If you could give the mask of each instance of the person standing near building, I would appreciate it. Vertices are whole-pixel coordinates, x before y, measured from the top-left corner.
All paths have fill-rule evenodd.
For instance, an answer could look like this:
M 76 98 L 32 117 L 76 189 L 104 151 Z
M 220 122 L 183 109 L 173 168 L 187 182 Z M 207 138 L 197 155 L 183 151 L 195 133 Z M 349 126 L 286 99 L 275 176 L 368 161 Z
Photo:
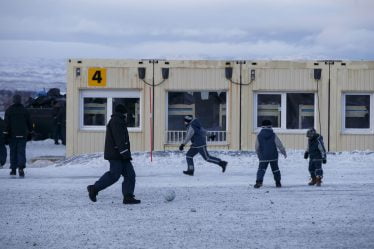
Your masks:
M 276 187 L 281 187 L 281 176 L 278 164 L 278 155 L 279 157 L 278 149 L 282 153 L 285 158 L 287 158 L 286 150 L 280 140 L 274 132 L 272 128 L 272 124 L 270 120 L 264 120 L 262 123 L 262 128 L 256 139 L 255 149 L 259 159 L 259 167 L 258 167 L 256 183 L 253 188 L 259 188 L 262 186 L 265 173 L 269 163 L 271 167 L 276 185 Z
M 141 201 L 134 198 L 135 181 L 136 175 L 131 160 L 132 160 L 130 146 L 129 136 L 125 119 L 126 109 L 124 105 L 120 104 L 115 107 L 115 111 L 107 125 L 106 130 L 105 144 L 104 159 L 108 160 L 110 164 L 110 170 L 103 175 L 94 185 L 87 186 L 89 197 L 91 201 L 96 202 L 98 193 L 118 181 L 121 175 L 123 176 L 124 180 L 122 184 L 123 202 L 125 204 L 139 204 Z
M 11 170 L 10 175 L 16 175 L 16 171 L 18 167 L 19 177 L 25 177 L 24 169 L 26 166 L 26 145 L 28 138 L 30 138 L 32 131 L 32 125 L 29 112 L 26 109 L 21 102 L 21 96 L 17 94 L 13 96 L 13 104 L 6 110 L 5 115 L 5 136 L 8 136 L 9 140 L 10 154 L 10 166 Z
M 54 104 L 52 113 L 54 124 L 54 141 L 57 146 L 59 144 L 59 140 L 61 140 L 62 144 L 65 145 L 66 144 L 65 140 L 65 136 L 66 130 L 65 132 L 66 126 L 66 108 L 64 102 L 60 101 L 58 101 Z
M 321 186 L 323 174 L 322 164 L 326 164 L 327 160 L 326 159 L 326 150 L 324 145 L 323 138 L 320 134 L 319 135 L 313 127 L 307 131 L 306 135 L 308 138 L 308 146 L 304 154 L 304 158 L 307 159 L 309 158 L 309 169 L 311 180 L 307 185 L 314 186 L 312 185 Z
M 190 141 L 192 143 L 190 148 L 186 154 L 186 159 L 188 167 L 186 171 L 183 171 L 184 174 L 192 176 L 194 175 L 194 166 L 193 157 L 198 153 L 207 161 L 218 165 L 222 168 L 222 172 L 225 172 L 227 166 L 227 162 L 215 157 L 209 155 L 207 148 L 206 140 L 207 132 L 203 128 L 201 124 L 198 119 L 194 118 L 190 115 L 184 116 L 184 121 L 187 128 L 187 133 L 183 143 L 179 147 L 179 151 L 183 151 L 185 145 Z M 210 137 L 214 140 L 214 135 Z
M 5 145 L 9 143 L 5 140 L 8 138 L 6 138 L 4 133 L 5 131 L 5 125 L 4 121 L 1 116 L 0 119 L 0 167 L 4 166 L 6 162 L 7 154 L 7 150 Z

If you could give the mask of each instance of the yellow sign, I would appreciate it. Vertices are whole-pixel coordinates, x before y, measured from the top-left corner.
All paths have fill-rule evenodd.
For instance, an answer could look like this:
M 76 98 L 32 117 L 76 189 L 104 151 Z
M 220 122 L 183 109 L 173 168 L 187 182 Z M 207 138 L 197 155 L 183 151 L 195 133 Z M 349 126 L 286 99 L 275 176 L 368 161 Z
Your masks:
M 88 86 L 99 87 L 106 87 L 106 68 L 89 68 L 88 71 Z

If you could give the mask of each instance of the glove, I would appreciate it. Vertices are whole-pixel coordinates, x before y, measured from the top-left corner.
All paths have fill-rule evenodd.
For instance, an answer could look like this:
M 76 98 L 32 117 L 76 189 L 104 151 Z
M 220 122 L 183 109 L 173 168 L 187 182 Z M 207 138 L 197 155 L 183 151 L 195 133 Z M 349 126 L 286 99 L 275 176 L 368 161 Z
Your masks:
M 322 159 L 322 163 L 325 164 L 326 164 L 327 160 L 326 159 Z
M 182 151 L 183 151 L 185 145 L 183 144 L 182 143 L 179 147 L 179 150 Z
M 309 155 L 310 154 L 306 151 L 304 154 L 304 159 L 308 159 Z
M 208 137 L 213 141 L 215 140 L 216 136 L 217 135 L 213 134 Z

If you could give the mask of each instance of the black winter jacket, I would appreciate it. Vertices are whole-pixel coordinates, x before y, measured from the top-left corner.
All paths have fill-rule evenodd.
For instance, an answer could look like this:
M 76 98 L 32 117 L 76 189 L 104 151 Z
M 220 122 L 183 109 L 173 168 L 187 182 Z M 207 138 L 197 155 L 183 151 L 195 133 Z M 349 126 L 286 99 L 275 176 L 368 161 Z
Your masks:
M 6 110 L 5 115 L 5 131 L 8 135 L 8 136 L 12 138 L 19 137 L 27 138 L 29 134 L 32 130 L 32 125 L 29 112 L 27 110 L 22 104 L 13 104 Z
M 112 115 L 110 120 L 107 125 L 106 130 L 105 144 L 104 159 L 109 160 L 120 160 L 124 159 L 127 160 L 131 160 L 131 154 L 129 137 L 124 115 L 117 113 Z

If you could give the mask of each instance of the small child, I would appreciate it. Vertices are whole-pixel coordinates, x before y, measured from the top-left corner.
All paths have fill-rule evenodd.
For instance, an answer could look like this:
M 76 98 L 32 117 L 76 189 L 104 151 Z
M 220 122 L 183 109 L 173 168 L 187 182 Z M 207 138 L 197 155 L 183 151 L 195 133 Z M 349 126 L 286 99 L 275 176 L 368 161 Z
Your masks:
M 307 160 L 309 156 L 309 169 L 311 180 L 307 185 L 314 186 L 312 185 L 321 186 L 323 176 L 322 163 L 326 165 L 326 152 L 323 141 L 323 137 L 319 134 L 318 134 L 314 128 L 312 128 L 307 131 L 306 135 L 308 138 L 308 146 L 303 157 Z
M 259 167 L 257 172 L 257 176 L 256 183 L 253 188 L 260 188 L 262 185 L 264 176 L 269 163 L 271 167 L 274 177 L 276 183 L 276 187 L 281 187 L 281 176 L 280 171 L 278 165 L 278 148 L 285 158 L 287 158 L 286 151 L 282 143 L 275 133 L 274 133 L 272 128 L 272 124 L 270 120 L 264 120 L 262 123 L 262 128 L 256 139 L 255 149 L 259 159 Z

